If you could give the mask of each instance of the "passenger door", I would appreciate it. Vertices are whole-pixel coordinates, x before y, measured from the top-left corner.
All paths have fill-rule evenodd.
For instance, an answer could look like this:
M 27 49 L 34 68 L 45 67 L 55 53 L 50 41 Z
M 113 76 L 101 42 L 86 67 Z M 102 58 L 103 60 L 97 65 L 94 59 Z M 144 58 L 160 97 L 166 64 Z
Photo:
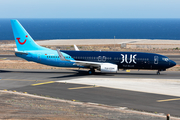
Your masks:
M 37 60 L 40 61 L 41 61 L 41 54 L 37 54 Z
M 154 64 L 158 64 L 158 56 L 154 56 Z

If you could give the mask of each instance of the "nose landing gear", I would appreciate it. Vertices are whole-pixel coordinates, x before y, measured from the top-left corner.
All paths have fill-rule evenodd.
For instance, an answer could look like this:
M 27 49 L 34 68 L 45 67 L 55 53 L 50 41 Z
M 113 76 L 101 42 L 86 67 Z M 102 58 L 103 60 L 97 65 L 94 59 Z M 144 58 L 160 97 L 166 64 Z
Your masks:
M 160 75 L 160 70 L 158 70 L 157 73 L 157 75 Z
M 157 71 L 157 75 L 160 75 L 160 71 L 166 71 L 166 69 L 161 69 Z

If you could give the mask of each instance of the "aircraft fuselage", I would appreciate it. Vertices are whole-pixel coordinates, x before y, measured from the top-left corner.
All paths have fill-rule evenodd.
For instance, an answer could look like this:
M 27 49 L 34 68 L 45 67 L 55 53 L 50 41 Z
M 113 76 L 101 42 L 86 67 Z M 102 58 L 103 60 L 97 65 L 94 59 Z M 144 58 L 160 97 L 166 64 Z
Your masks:
M 74 60 L 87 61 L 103 63 L 110 63 L 118 65 L 118 69 L 148 69 L 161 70 L 161 71 L 171 67 L 175 65 L 176 63 L 168 58 L 168 57 L 158 54 L 151 53 L 135 52 L 116 52 L 96 51 L 75 51 L 61 50 L 61 52 L 65 53 L 64 56 L 67 60 Z M 73 64 L 75 63 L 68 61 L 61 61 L 58 54 L 57 55 L 57 51 L 53 50 L 47 50 L 49 51 L 43 50 L 35 51 L 27 51 L 29 55 L 16 53 L 16 56 L 23 58 L 29 61 L 32 61 L 37 62 L 43 64 L 59 67 L 79 67 L 86 68 L 83 66 L 78 66 Z

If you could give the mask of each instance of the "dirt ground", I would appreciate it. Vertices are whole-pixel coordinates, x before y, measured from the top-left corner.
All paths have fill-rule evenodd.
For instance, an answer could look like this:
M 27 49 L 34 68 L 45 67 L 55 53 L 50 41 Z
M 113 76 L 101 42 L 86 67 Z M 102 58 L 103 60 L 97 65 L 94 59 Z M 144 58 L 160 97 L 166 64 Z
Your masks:
M 164 55 L 170 55 L 174 54 L 176 55 L 180 55 L 180 48 L 176 47 L 172 48 L 165 48 L 167 49 L 161 48 L 153 48 L 154 43 L 153 45 L 152 43 L 152 48 L 125 48 L 120 45 L 122 44 L 114 44 L 112 41 L 112 44 L 99 44 L 81 45 L 77 45 L 80 50 L 95 51 L 124 51 L 141 52 L 145 52 L 156 53 Z M 0 43 L 0 54 L 14 54 L 14 48 L 16 48 L 15 41 L 13 40 L 1 40 Z M 74 48 L 73 44 L 71 45 L 54 45 L 47 44 L 45 45 L 41 45 L 43 46 L 52 49 L 56 50 L 57 48 L 63 50 L 74 50 Z M 42 42 L 43 44 L 42 40 L 40 41 L 37 40 L 36 42 Z M 169 43 L 170 46 L 174 44 L 170 43 Z M 147 43 L 150 45 L 151 45 L 151 43 Z M 79 44 L 81 43 L 76 43 Z M 46 42 L 45 40 L 44 42 Z M 142 43 L 141 45 L 143 45 Z
M 99 104 L 86 103 L 69 101 L 65 100 L 50 98 L 22 93 L 13 92 L 9 91 L 2 91 L 1 89 L 0 94 L 0 119 L 12 119 L 10 120 L 19 119 L 34 119 L 32 120 L 38 119 L 47 120 L 51 119 L 66 120 L 85 120 L 83 119 L 90 120 L 95 120 L 93 119 L 100 120 L 146 120 L 144 119 L 151 120 L 164 120 L 166 119 L 166 115 L 162 114 L 148 113 L 138 111 L 130 110 L 126 109 L 128 108 L 121 107 L 117 108 L 117 107 L 108 106 Z M 178 120 L 178 118 L 176 118 L 172 117 L 171 120 Z

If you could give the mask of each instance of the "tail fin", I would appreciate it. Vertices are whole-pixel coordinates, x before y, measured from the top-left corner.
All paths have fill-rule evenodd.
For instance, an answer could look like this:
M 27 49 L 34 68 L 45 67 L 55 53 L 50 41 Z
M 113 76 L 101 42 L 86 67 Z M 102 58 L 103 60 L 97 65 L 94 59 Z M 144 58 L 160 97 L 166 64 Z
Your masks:
M 11 20 L 11 23 L 13 31 L 16 44 L 17 48 L 18 51 L 22 51 L 35 50 L 44 50 L 49 48 L 46 48 L 42 47 L 37 44 L 36 43 L 28 33 L 18 21 L 19 20 Z

